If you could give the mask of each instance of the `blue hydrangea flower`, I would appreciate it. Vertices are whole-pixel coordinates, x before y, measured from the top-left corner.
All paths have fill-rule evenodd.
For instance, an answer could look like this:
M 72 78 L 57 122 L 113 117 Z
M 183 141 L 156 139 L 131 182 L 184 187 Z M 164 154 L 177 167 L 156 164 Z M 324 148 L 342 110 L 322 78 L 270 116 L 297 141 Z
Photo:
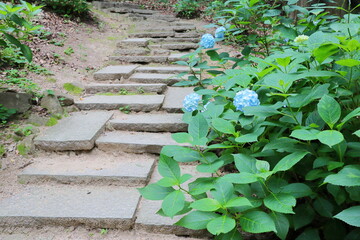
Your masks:
M 239 92 L 238 92 L 235 97 L 233 103 L 237 110 L 243 111 L 243 108 L 249 106 L 256 106 L 260 105 L 260 102 L 258 98 L 258 94 L 254 91 L 247 89 L 244 90 Z
M 199 94 L 195 93 L 191 93 L 184 98 L 183 102 L 183 106 L 187 112 L 192 112 L 198 109 L 199 102 L 201 101 L 201 96 Z
M 220 27 L 216 29 L 215 34 L 215 38 L 219 39 L 223 39 L 226 31 L 225 27 Z
M 215 38 L 210 34 L 204 34 L 201 39 L 200 43 L 201 47 L 206 48 L 204 49 L 213 48 L 215 44 Z

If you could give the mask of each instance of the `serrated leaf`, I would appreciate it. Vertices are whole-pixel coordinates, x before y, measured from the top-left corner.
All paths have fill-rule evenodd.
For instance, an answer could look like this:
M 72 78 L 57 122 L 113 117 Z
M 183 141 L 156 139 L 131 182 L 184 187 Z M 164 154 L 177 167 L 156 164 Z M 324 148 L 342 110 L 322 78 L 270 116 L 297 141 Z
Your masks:
M 213 212 L 217 210 L 221 207 L 221 205 L 217 200 L 209 198 L 205 198 L 196 201 L 191 204 L 190 207 L 194 209 L 206 212 Z
M 360 227 L 360 206 L 354 206 L 347 209 L 346 209 L 334 216 L 334 218 L 336 218 L 341 220 L 352 226 L 359 227 Z
M 186 182 L 192 178 L 192 175 L 188 174 L 185 174 L 181 176 L 179 180 L 180 184 L 182 184 Z
M 169 157 L 165 155 L 161 155 L 160 158 L 158 168 L 158 170 L 161 176 L 170 178 L 178 180 L 180 177 L 180 168 L 178 163 L 170 157 Z
M 159 185 L 163 187 L 171 187 L 179 184 L 179 181 L 175 179 L 166 177 L 161 179 L 156 183 Z
M 214 213 L 210 212 L 192 211 L 194 212 L 191 212 L 179 220 L 175 225 L 182 226 L 189 229 L 196 230 L 206 229 L 207 224 L 213 219 L 220 216 Z
M 324 95 L 319 102 L 317 106 L 318 110 L 318 112 L 321 117 L 329 126 L 332 129 L 335 123 L 340 119 L 341 113 L 341 109 L 339 103 L 333 98 L 327 95 Z
M 193 195 L 198 195 L 208 191 L 214 188 L 214 184 L 215 178 L 197 178 L 195 181 L 190 183 L 189 186 L 189 192 Z
M 357 131 L 353 133 L 355 135 L 359 137 L 360 137 L 360 130 L 357 130 Z
M 234 193 L 234 188 L 232 184 L 228 182 L 220 180 L 218 181 L 217 181 L 214 187 L 215 187 L 215 190 L 211 191 L 211 196 L 212 194 L 213 198 L 217 200 L 220 204 L 224 204 L 232 198 Z
M 280 213 L 272 212 L 270 215 L 273 220 L 275 224 L 276 230 L 276 234 L 281 240 L 285 240 L 289 230 L 290 225 L 289 221 L 286 216 Z
M 243 239 L 239 231 L 236 228 L 234 229 L 230 232 L 225 234 L 221 234 L 215 237 L 215 240 L 243 240 Z
M 235 141 L 241 143 L 255 142 L 258 141 L 258 137 L 265 131 L 265 127 L 260 127 L 255 131 L 241 136 L 236 138 Z
M 294 166 L 296 164 L 308 154 L 308 152 L 300 151 L 298 151 L 290 154 L 281 159 L 275 166 L 273 170 L 273 172 L 284 171 L 288 170 Z
M 247 184 L 251 183 L 259 181 L 258 180 L 257 176 L 254 174 L 249 173 L 245 172 L 241 172 L 243 173 L 233 173 L 227 174 L 221 178 L 222 180 L 237 184 Z
M 207 224 L 207 228 L 210 233 L 214 235 L 218 235 L 222 233 L 227 233 L 234 229 L 236 225 L 236 223 L 234 219 L 227 216 L 228 215 L 223 215 L 223 216 L 216 218 L 212 220 Z
M 308 129 L 310 130 L 304 129 L 297 129 L 292 132 L 290 136 L 298 139 L 308 141 L 317 139 L 317 133 L 319 133 L 319 131 L 315 129 Z
M 193 137 L 194 140 L 204 138 L 207 136 L 209 128 L 208 122 L 206 120 L 203 115 L 198 113 L 195 117 L 192 117 L 190 122 L 189 123 L 188 130 L 189 134 Z
M 175 133 L 170 136 L 178 143 L 192 143 L 193 141 L 193 139 L 191 135 L 187 133 L 183 132 L 179 133 Z
M 344 137 L 342 133 L 338 131 L 334 130 L 324 130 L 326 131 L 322 131 L 317 134 L 317 137 L 320 142 L 329 146 L 330 147 L 334 146 L 334 145 L 338 144 L 344 140 Z
M 279 193 L 277 194 L 271 194 L 267 196 L 264 200 L 264 202 L 265 206 L 274 211 L 282 213 L 294 213 L 292 208 L 296 205 L 296 201 L 295 197 L 289 194 L 283 193 Z
M 234 125 L 230 122 L 221 118 L 216 118 L 212 120 L 212 124 L 214 128 L 222 133 L 233 134 L 235 134 L 235 129 Z
M 255 174 L 258 172 L 256 168 L 256 161 L 257 159 L 247 155 L 243 154 L 233 154 L 234 158 L 235 164 L 240 173 L 246 172 L 249 173 Z
M 330 175 L 325 178 L 324 182 L 334 184 L 332 185 L 345 186 L 349 186 L 347 187 L 354 186 L 360 186 L 360 165 L 350 165 L 346 166 L 336 174 Z
M 328 218 L 332 218 L 333 214 L 332 214 L 334 210 L 334 207 L 332 203 L 326 199 L 319 197 L 313 203 L 314 208 L 320 215 Z
M 295 215 L 292 216 L 293 219 L 294 229 L 297 230 L 311 223 L 313 220 L 315 216 L 315 213 L 311 206 L 306 204 L 299 204 L 301 205 L 297 205 L 295 209 L 294 208 Z
M 175 190 L 166 196 L 162 203 L 162 209 L 164 213 L 165 214 L 170 217 L 172 217 L 174 216 L 180 211 L 184 208 L 185 204 L 185 197 L 183 192 L 179 190 Z
M 243 214 L 240 218 L 240 224 L 243 231 L 251 233 L 260 233 L 269 232 L 273 231 L 276 232 L 276 228 L 275 224 L 273 220 L 267 213 L 260 211 L 253 211 Z
M 207 164 L 203 163 L 197 166 L 196 168 L 199 172 L 210 173 L 215 173 L 218 169 L 224 165 L 224 161 L 218 161 L 211 163 Z
M 282 188 L 281 193 L 285 193 L 290 194 L 296 198 L 300 198 L 304 197 L 309 196 L 313 193 L 310 187 L 307 185 L 303 183 L 293 183 L 287 185 Z
M 231 199 L 223 206 L 227 208 L 232 207 L 237 207 L 248 206 L 252 207 L 253 206 L 249 200 L 247 198 L 243 197 L 239 197 Z
M 138 188 L 138 190 L 142 196 L 146 199 L 153 200 L 162 200 L 169 194 L 174 191 L 174 189 L 169 187 L 163 187 L 159 185 L 154 183 L 155 184 L 150 184 L 147 186 L 142 188 Z

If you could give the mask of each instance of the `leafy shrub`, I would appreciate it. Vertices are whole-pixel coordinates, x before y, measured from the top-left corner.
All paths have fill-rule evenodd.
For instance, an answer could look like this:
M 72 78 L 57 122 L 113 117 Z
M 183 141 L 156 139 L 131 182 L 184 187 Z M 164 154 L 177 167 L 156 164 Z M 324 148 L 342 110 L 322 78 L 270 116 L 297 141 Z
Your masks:
M 12 116 L 16 113 L 16 109 L 8 109 L 1 104 L 0 105 L 0 118 L 1 124 L 5 124 L 11 117 Z
M 69 83 L 65 83 L 63 86 L 64 89 L 71 94 L 76 95 L 81 95 L 83 93 L 84 89 L 74 85 L 75 84 Z
M 189 56 L 189 62 L 182 61 L 177 63 L 208 72 L 213 78 L 202 79 L 196 74 L 178 85 L 196 85 L 196 93 L 202 97 L 195 111 L 185 113 L 183 119 L 188 125 L 188 133 L 177 133 L 172 135 L 177 142 L 188 144 L 192 147 L 176 146 L 166 146 L 161 151 L 158 169 L 163 178 L 157 182 L 140 189 L 141 194 L 147 199 L 163 201 L 159 214 L 170 217 L 185 214 L 176 224 L 194 230 L 206 229 L 218 239 L 242 239 L 240 231 L 254 234 L 267 233 L 267 239 L 274 239 L 275 235 L 281 239 L 348 239 L 358 239 L 360 223 L 360 166 L 359 162 L 360 150 L 360 15 L 348 14 L 341 20 L 328 25 L 310 26 L 307 38 L 294 36 L 284 45 L 269 49 L 269 56 L 262 58 L 251 56 L 238 59 L 230 58 L 228 53 L 219 54 L 213 49 L 205 51 L 211 60 L 217 62 L 218 66 L 211 67 L 203 60 L 201 48 Z M 196 179 L 186 187 L 182 185 L 193 176 L 181 173 L 179 163 L 198 162 L 197 171 L 213 175 Z M 231 60 L 234 64 L 232 69 L 217 70 L 226 67 Z M 242 100 L 236 97 L 243 95 Z
M 178 0 L 178 2 L 174 5 L 174 9 L 177 14 L 178 17 L 187 18 L 189 19 L 198 17 L 200 13 L 199 10 L 200 5 L 199 4 L 197 1 L 189 0 Z
M 82 17 L 87 16 L 90 10 L 89 5 L 86 0 L 40 0 L 40 2 L 53 10 L 54 12 L 74 17 Z
M 42 26 L 38 25 L 35 26 L 31 24 L 31 19 L 36 15 L 40 13 L 42 6 L 36 6 L 28 3 L 24 1 L 21 1 L 21 5 L 16 5 L 6 4 L 0 1 L 0 37 L 1 35 L 0 44 L 0 65 L 7 63 L 11 64 L 14 60 L 17 63 L 23 63 L 23 59 L 19 56 L 19 50 L 28 62 L 32 62 L 32 52 L 30 48 L 26 45 L 21 43 L 20 41 L 25 41 L 29 40 L 29 36 L 34 34 L 38 34 Z

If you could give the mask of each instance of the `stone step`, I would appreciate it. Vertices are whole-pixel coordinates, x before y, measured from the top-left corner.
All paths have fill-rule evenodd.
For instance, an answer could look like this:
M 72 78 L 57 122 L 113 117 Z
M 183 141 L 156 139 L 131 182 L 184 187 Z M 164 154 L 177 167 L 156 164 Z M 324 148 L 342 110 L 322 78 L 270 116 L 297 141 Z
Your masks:
M 198 38 L 202 35 L 200 33 L 196 32 L 182 32 L 180 33 L 175 33 L 175 38 Z
M 133 13 L 144 15 L 147 15 L 158 14 L 158 12 L 150 10 L 140 9 L 129 8 L 123 7 L 113 7 L 108 9 L 110 12 L 122 14 Z
M 151 15 L 145 17 L 149 20 L 150 20 L 169 22 L 169 23 L 178 21 L 179 19 L 175 17 L 172 15 L 155 14 Z
M 143 38 L 130 38 L 128 39 L 127 39 L 120 41 L 117 43 L 117 47 L 124 48 L 141 47 L 147 47 L 149 43 L 149 39 Z
M 175 53 L 171 54 L 168 58 L 168 61 L 169 63 L 173 63 L 177 61 L 186 61 L 189 59 L 185 57 L 185 58 L 182 56 L 189 54 L 189 52 L 183 52 L 181 53 Z
M 160 94 L 164 92 L 166 90 L 167 86 L 166 84 L 160 84 L 162 83 L 156 84 L 137 84 L 133 83 L 135 84 L 94 84 L 86 85 L 85 87 L 86 93 L 92 94 L 101 93 L 111 92 L 112 93 L 118 93 L 123 90 L 125 90 L 129 92 L 139 92 L 141 91 L 147 93 L 156 93 Z
M 120 116 L 122 118 L 117 118 L 110 121 L 109 124 L 110 128 L 117 130 L 126 131 L 133 131 L 156 132 L 183 132 L 187 130 L 187 124 L 182 121 L 183 114 L 137 114 L 133 115 Z
M 182 112 L 183 105 L 183 101 L 186 95 L 193 93 L 193 88 L 191 87 L 168 87 L 163 105 L 162 104 L 162 109 L 170 113 L 175 113 Z
M 151 37 L 150 42 L 155 43 L 166 43 L 183 42 L 188 42 L 197 43 L 201 40 L 198 38 L 152 38 Z
M 177 82 L 181 80 L 172 74 L 168 74 L 150 73 L 135 73 L 128 79 L 133 82 L 144 83 L 163 83 L 168 85 L 172 85 Z
M 186 25 L 182 26 L 161 26 L 153 28 L 153 27 L 148 26 L 137 28 L 136 27 L 136 31 L 142 32 L 147 31 L 153 31 L 157 32 L 166 31 L 170 31 L 181 32 L 194 30 L 197 28 L 193 25 Z
M 83 98 L 79 100 L 75 101 L 75 105 L 81 110 L 116 110 L 122 107 L 129 107 L 131 111 L 142 111 L 146 112 L 159 110 L 164 100 L 164 95 L 130 95 L 114 96 L 94 95 L 96 96 L 91 96 Z
M 142 66 L 138 67 L 135 71 L 137 73 L 153 73 L 170 74 L 178 74 L 183 72 L 187 72 L 189 71 L 189 67 L 183 66 L 178 66 L 174 65 L 172 66 L 156 66 L 152 67 L 146 66 Z
M 143 155 L 123 154 L 116 156 L 97 151 L 97 153 L 87 154 L 88 153 L 78 154 L 76 157 L 67 155 L 54 156 L 54 158 L 48 156 L 44 157 L 37 157 L 36 162 L 25 168 L 25 170 L 18 175 L 18 181 L 23 184 L 28 183 L 56 182 L 66 184 L 95 184 L 110 185 L 138 187 L 147 184 L 153 169 L 157 157 L 144 154 Z
M 114 51 L 114 55 L 127 55 L 125 56 L 129 55 L 133 55 L 137 56 L 146 55 L 150 54 L 150 50 L 149 49 L 141 48 L 134 49 L 128 48 L 130 49 L 118 49 Z
M 196 49 L 200 46 L 198 44 L 192 43 L 176 43 L 170 44 L 171 43 L 167 44 L 157 44 L 151 45 L 148 47 L 153 48 L 159 48 L 171 50 L 185 50 Z
M 110 8 L 126 8 L 137 9 L 141 9 L 141 7 L 139 5 L 131 3 L 120 2 L 106 1 L 94 1 L 93 3 L 96 7 L 101 8 L 107 9 Z
M 171 32 L 147 32 L 135 33 L 129 34 L 129 37 L 132 38 L 160 38 L 173 37 L 175 36 L 175 32 L 173 31 L 169 31 Z
M 180 145 L 173 140 L 170 133 L 159 133 L 137 132 L 129 132 L 115 131 L 113 132 L 107 132 L 96 140 L 96 144 L 99 149 L 105 151 L 114 152 L 115 150 L 120 151 L 135 153 L 154 153 L 159 154 L 163 146 L 168 145 Z
M 112 117 L 112 113 L 108 112 L 82 112 L 80 113 L 75 113 L 71 116 L 67 118 L 62 119 L 58 124 L 45 130 L 45 132 L 39 136 L 34 139 L 36 147 L 46 150 L 55 151 L 78 150 L 91 150 L 94 146 L 95 139 L 101 134 L 105 127 L 106 122 Z
M 148 232 L 156 232 L 164 234 L 175 234 L 183 236 L 208 237 L 205 231 L 196 231 L 184 228 L 179 226 L 173 225 L 175 223 L 183 217 L 183 215 L 177 216 L 173 218 L 164 217 L 155 213 L 161 208 L 162 201 L 153 201 L 142 198 L 140 202 L 138 210 L 136 216 L 135 229 Z M 188 183 L 193 181 L 197 178 L 206 177 L 211 177 L 211 173 L 200 173 L 196 170 L 196 166 L 186 165 L 180 165 L 181 174 L 189 174 L 193 176 L 190 180 L 182 184 L 183 189 L 188 189 Z M 157 172 L 157 168 L 152 175 L 149 183 L 154 183 L 158 181 L 162 178 L 158 171 Z
M 110 61 L 114 61 L 130 63 L 166 63 L 168 60 L 168 56 L 110 56 L 109 59 Z
M 115 79 L 127 78 L 134 73 L 135 69 L 139 66 L 137 65 L 118 65 L 114 66 L 108 66 L 104 68 L 99 71 L 95 72 L 93 76 L 95 81 L 117 80 Z
M 135 188 L 99 186 L 61 186 L 27 187 L 24 191 L 4 200 L 0 201 L 0 226 L 5 227 L 40 227 L 52 225 L 53 226 L 75 226 L 84 225 L 89 227 L 104 228 L 116 228 L 124 230 L 130 229 L 134 224 L 136 210 L 141 196 Z

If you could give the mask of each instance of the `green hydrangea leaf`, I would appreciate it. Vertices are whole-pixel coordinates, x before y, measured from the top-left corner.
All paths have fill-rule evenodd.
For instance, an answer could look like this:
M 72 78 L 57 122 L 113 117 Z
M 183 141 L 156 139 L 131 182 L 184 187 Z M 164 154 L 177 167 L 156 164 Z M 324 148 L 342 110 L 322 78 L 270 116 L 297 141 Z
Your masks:
M 179 220 L 175 225 L 182 226 L 189 229 L 196 230 L 206 229 L 207 224 L 213 219 L 217 218 L 219 215 L 215 214 L 217 213 L 209 212 L 193 211 L 188 214 Z
M 179 190 L 176 190 L 172 192 L 165 197 L 162 203 L 162 209 L 165 215 L 172 217 L 174 216 L 180 211 L 184 208 L 185 204 L 185 197 L 183 192 Z
M 360 227 L 360 206 L 355 206 L 351 207 L 342 211 L 333 217 L 343 221 L 352 226 L 359 227 Z
M 282 193 L 278 193 L 276 194 L 271 194 L 267 196 L 264 200 L 264 202 L 265 206 L 274 211 L 282 213 L 294 213 L 292 208 L 296 205 L 296 201 L 295 197 L 290 194 Z
M 347 166 L 346 166 L 336 174 L 334 174 L 330 175 L 325 178 L 324 182 L 334 184 L 332 185 L 345 186 L 349 186 L 347 187 L 354 186 L 360 186 L 360 165 L 349 165 Z
M 221 216 L 212 220 L 207 224 L 207 228 L 210 233 L 214 235 L 218 235 L 222 233 L 227 233 L 234 229 L 236 225 L 236 223 L 234 219 L 225 215 Z
M 267 213 L 260 211 L 253 211 L 243 214 L 240 218 L 240 223 L 242 230 L 251 233 L 257 233 L 272 232 L 270 231 L 276 232 L 276 228 L 275 224 L 273 220 Z

